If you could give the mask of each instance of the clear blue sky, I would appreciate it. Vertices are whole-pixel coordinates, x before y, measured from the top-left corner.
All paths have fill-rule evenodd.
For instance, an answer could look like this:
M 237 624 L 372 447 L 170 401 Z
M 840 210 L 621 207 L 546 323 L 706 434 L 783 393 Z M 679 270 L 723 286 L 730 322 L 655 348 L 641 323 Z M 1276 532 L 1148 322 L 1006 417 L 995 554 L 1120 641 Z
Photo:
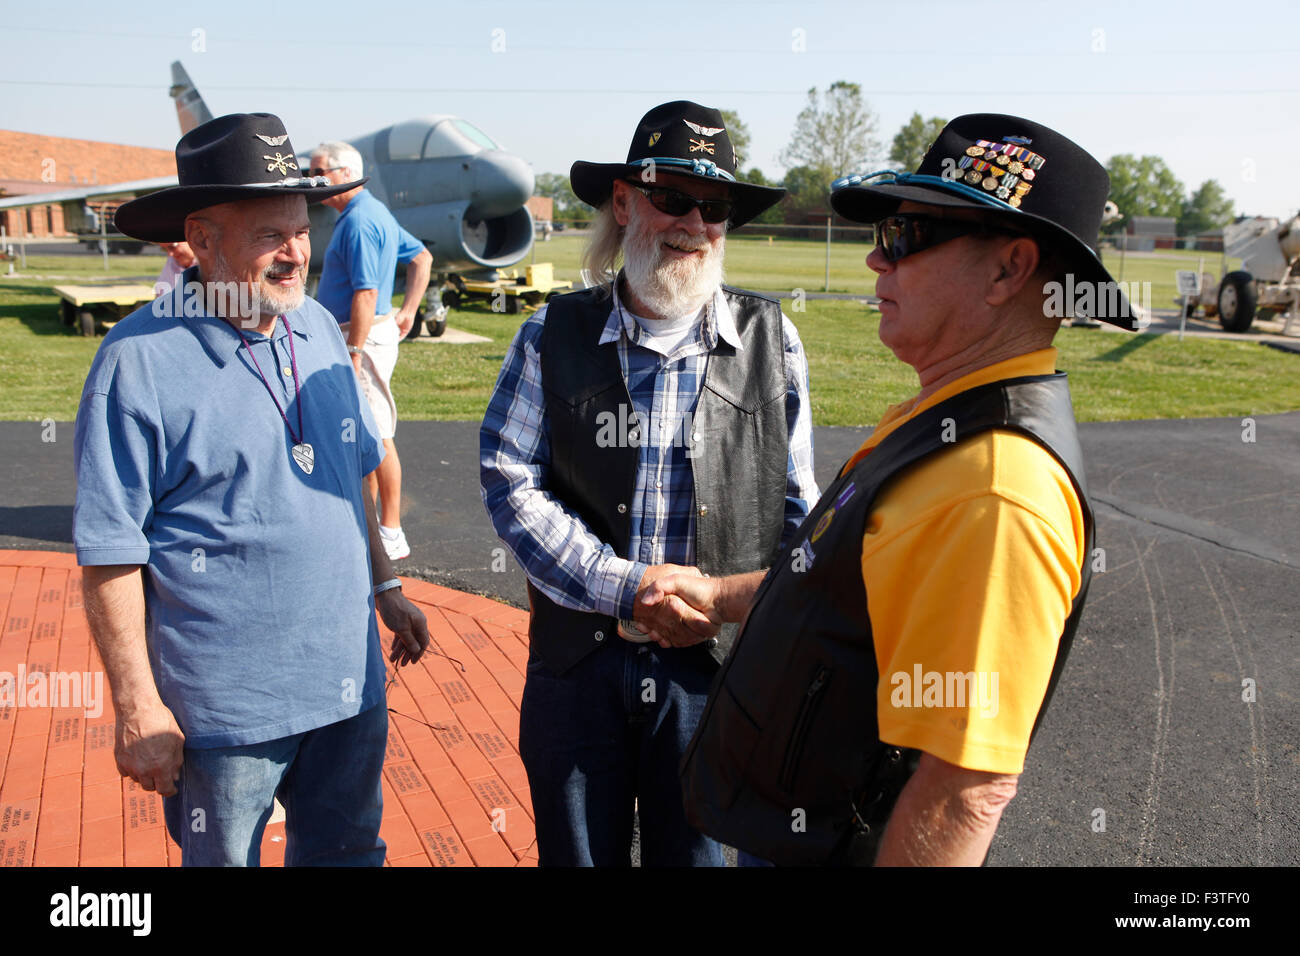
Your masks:
M 355 136 L 421 114 L 448 112 L 466 117 L 543 172 L 566 172 L 574 159 L 621 160 L 638 117 L 655 104 L 679 97 L 737 111 L 754 135 L 750 161 L 772 177 L 784 171 L 778 160 L 808 89 L 843 79 L 862 84 L 885 145 L 913 111 L 945 117 L 979 111 L 1016 113 L 1054 127 L 1104 160 L 1119 152 L 1161 155 L 1188 189 L 1217 178 L 1244 214 L 1293 215 L 1300 207 L 1300 13 L 1293 3 L 1099 3 L 845 2 L 526 2 L 507 0 L 412 3 L 402 12 L 377 4 L 222 2 L 199 14 L 179 4 L 70 2 L 54 7 L 8 4 L 3 16 L 4 64 L 0 69 L 0 128 L 170 148 L 179 134 L 167 89 L 170 61 L 180 58 L 214 113 L 268 111 L 281 115 L 299 151 L 323 139 Z M 806 52 L 792 50 L 797 29 L 803 31 Z

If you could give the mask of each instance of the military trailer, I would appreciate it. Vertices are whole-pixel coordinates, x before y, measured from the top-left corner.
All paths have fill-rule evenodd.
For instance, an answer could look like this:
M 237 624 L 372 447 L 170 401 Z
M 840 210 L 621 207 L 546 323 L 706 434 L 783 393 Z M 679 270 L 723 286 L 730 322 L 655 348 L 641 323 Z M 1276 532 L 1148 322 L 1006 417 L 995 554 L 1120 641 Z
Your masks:
M 1224 257 L 1242 257 L 1242 269 L 1225 273 L 1215 294 L 1212 284 L 1203 284 L 1200 302 L 1210 318 L 1217 313 L 1221 326 L 1227 331 L 1243 333 L 1249 331 L 1255 318 L 1269 319 L 1280 315 L 1287 320 L 1282 334 L 1290 335 L 1300 309 L 1300 215 L 1284 222 L 1271 218 L 1254 218 L 1231 224 L 1224 229 Z

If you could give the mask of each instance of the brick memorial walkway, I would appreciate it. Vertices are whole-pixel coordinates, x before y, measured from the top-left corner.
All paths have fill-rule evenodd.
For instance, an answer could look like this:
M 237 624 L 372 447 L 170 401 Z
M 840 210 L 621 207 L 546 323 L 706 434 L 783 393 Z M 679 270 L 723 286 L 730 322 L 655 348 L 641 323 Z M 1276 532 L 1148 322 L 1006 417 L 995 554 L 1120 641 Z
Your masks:
M 10 675 L 11 694 L 0 688 L 0 866 L 179 866 L 181 854 L 164 827 L 161 798 L 118 775 L 113 755 L 115 719 L 105 677 L 99 702 L 82 697 L 84 676 L 103 672 L 83 610 L 80 573 L 71 554 L 0 549 L 0 682 Z M 404 591 L 428 616 L 431 646 L 419 663 L 402 668 L 389 688 L 390 732 L 385 765 L 383 835 L 391 866 L 534 866 L 537 862 L 528 780 L 517 752 L 519 707 L 528 652 L 526 612 L 490 600 L 414 579 L 403 579 Z M 261 852 L 263 865 L 282 865 L 284 849 L 283 821 L 268 824 Z M 103 707 L 60 706 L 73 700 Z M 385 649 L 392 636 L 380 623 Z

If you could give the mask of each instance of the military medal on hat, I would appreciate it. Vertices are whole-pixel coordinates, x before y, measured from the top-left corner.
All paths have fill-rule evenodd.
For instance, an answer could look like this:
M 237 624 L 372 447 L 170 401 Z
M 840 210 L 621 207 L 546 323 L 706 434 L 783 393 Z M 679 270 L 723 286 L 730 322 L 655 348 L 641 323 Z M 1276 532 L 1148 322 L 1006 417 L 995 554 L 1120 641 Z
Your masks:
M 1065 270 L 1083 281 L 1115 285 L 1095 249 L 1109 189 L 1109 176 L 1098 161 L 1075 143 L 1050 128 L 1019 117 L 997 114 L 970 114 L 950 120 L 933 143 L 915 172 L 885 171 L 843 177 L 832 184 L 831 205 L 838 214 L 854 221 L 874 223 L 894 213 L 903 200 L 939 207 L 981 210 L 1000 225 L 1008 225 L 1043 242 L 1062 257 Z M 1141 325 L 1121 286 L 1116 297 L 1105 297 L 1118 304 L 1117 315 L 1095 314 L 1096 318 L 1133 331 Z M 956 175 L 942 175 L 956 164 Z

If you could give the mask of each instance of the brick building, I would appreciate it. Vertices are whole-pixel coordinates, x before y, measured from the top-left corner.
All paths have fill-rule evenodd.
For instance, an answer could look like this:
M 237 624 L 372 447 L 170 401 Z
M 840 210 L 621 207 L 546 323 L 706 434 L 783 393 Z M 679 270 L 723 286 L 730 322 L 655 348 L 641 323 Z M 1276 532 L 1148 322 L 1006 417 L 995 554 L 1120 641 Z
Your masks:
M 0 196 L 20 196 L 68 189 L 91 184 L 104 184 L 173 175 L 175 171 L 174 151 L 0 130 Z M 22 236 L 33 237 L 69 235 L 60 204 L 0 210 L 0 221 L 8 237 Z
M 535 222 L 539 224 L 544 221 L 552 221 L 554 212 L 552 198 L 534 195 L 527 200 L 525 205 L 529 210 Z

